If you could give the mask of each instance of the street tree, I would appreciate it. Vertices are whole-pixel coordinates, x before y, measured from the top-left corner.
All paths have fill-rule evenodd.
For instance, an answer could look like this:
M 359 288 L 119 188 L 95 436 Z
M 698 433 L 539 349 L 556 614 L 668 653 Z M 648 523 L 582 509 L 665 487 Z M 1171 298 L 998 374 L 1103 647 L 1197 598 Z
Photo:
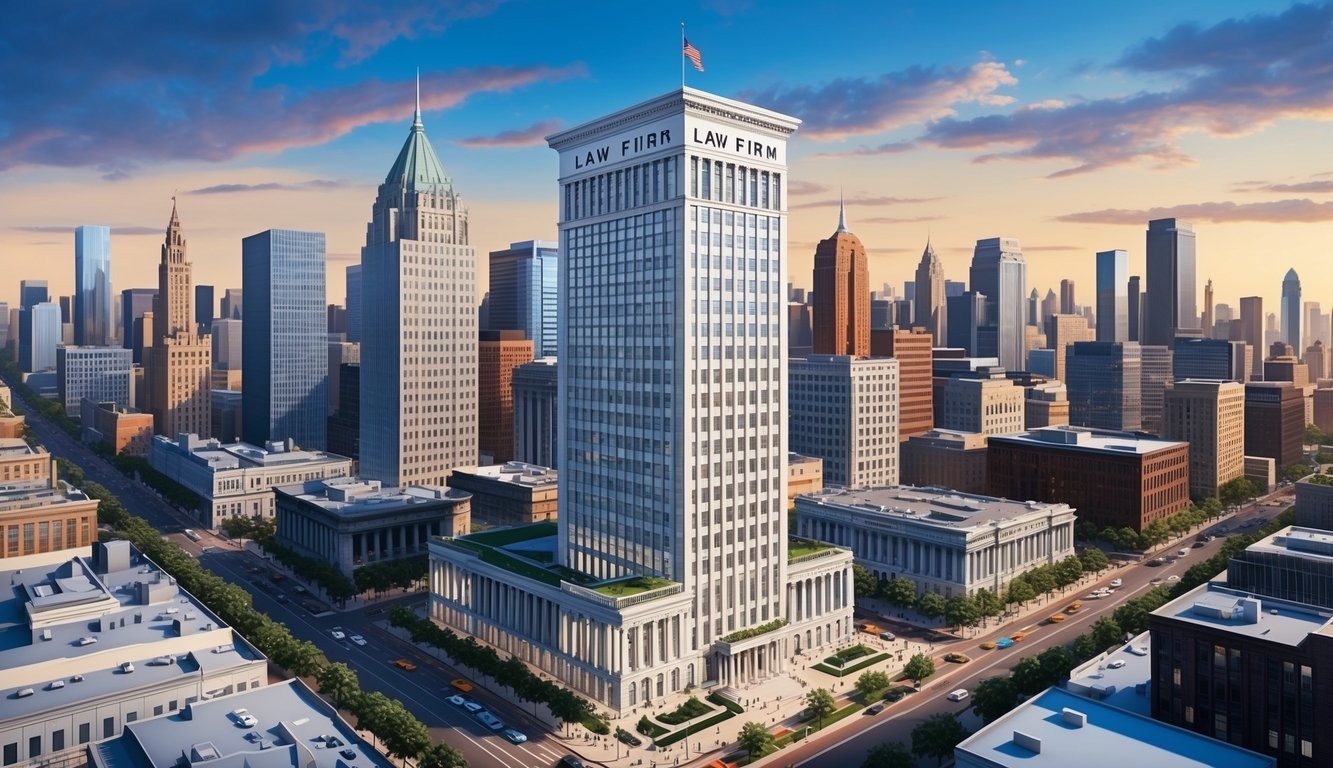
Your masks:
M 913 606 L 917 598 L 917 587 L 915 581 L 909 578 L 900 577 L 888 580 L 882 584 L 882 594 L 885 599 L 892 604 L 904 608 Z
M 925 720 L 912 731 L 912 752 L 923 757 L 934 757 L 941 762 L 954 754 L 954 749 L 968 734 L 966 729 L 953 713 L 941 713 L 932 716 Z
M 1020 578 L 1016 578 L 1008 585 L 1006 593 L 1006 604 L 1024 604 L 1036 597 L 1036 592 L 1033 587 L 1026 579 Z
M 1084 569 L 1082 561 L 1075 555 L 1070 555 L 1058 562 L 1054 568 L 1057 584 L 1061 586 L 1067 586 L 1076 582 L 1082 577 Z
M 743 724 L 737 739 L 739 746 L 746 751 L 752 761 L 764 755 L 773 742 L 773 737 L 763 723 L 751 721 Z
M 462 753 L 447 744 L 441 742 L 430 747 L 421 754 L 418 764 L 418 768 L 467 768 L 468 763 Z
M 948 624 L 958 628 L 975 625 L 981 619 L 981 614 L 973 597 L 964 593 L 948 598 L 945 602 L 944 616 Z
M 1055 685 L 1067 676 L 1074 665 L 1074 657 L 1066 646 L 1058 644 L 1050 647 L 1040 653 L 1038 657 L 1044 679 L 1047 685 Z
M 879 588 L 879 581 L 870 570 L 859 564 L 853 564 L 854 594 L 856 599 L 871 598 L 877 595 Z
M 810 716 L 819 720 L 820 727 L 822 728 L 824 718 L 836 711 L 836 702 L 831 692 L 824 688 L 818 688 L 809 692 L 805 698 L 805 703 Z
M 1110 566 L 1109 560 L 1103 551 L 1099 548 L 1095 546 L 1087 546 L 1079 554 L 1079 558 L 1082 564 L 1083 570 L 1087 572 L 1093 572 L 1100 571 Z
M 977 591 L 973 597 L 979 614 L 984 618 L 994 617 L 1000 615 L 1004 609 L 1004 605 L 1000 598 L 992 591 L 982 588 Z
M 1098 648 L 1105 649 L 1122 641 L 1123 631 L 1119 624 L 1112 618 L 1103 616 L 1093 624 L 1091 633 Z
M 340 708 L 354 696 L 360 689 L 358 675 L 346 663 L 338 662 L 323 667 L 316 675 L 316 679 L 320 692 L 330 697 L 336 706 Z
M 855 684 L 856 689 L 868 700 L 875 694 L 888 688 L 890 683 L 887 673 L 880 670 L 869 670 L 862 673 L 858 678 Z
M 903 671 L 904 675 L 915 682 L 919 685 L 921 681 L 927 679 L 935 673 L 935 665 L 933 659 L 925 654 L 917 653 L 910 658 L 905 665 Z
M 972 709 L 988 724 L 1012 710 L 1017 701 L 1018 691 L 1011 677 L 993 677 L 980 681 L 971 693 Z
M 945 609 L 945 599 L 938 593 L 932 591 L 928 591 L 923 593 L 917 601 L 916 610 L 924 617 L 928 619 L 937 619 L 944 615 Z
M 1025 656 L 1012 668 L 1012 681 L 1018 692 L 1024 696 L 1032 696 L 1048 687 L 1038 656 Z
M 867 752 L 861 768 L 914 768 L 915 762 L 909 749 L 900 742 L 886 742 L 873 747 Z

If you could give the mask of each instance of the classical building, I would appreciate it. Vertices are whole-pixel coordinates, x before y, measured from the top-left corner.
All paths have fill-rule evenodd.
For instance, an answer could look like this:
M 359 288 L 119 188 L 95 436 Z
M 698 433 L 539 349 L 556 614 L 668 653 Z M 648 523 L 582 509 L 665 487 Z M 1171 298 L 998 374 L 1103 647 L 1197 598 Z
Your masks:
M 899 440 L 904 441 L 912 436 L 922 434 L 930 430 L 934 424 L 932 335 L 922 328 L 902 329 L 895 327 L 883 330 L 871 330 L 871 354 L 877 357 L 892 357 L 898 361 L 899 429 Z
M 148 350 L 144 365 L 147 395 L 147 410 L 154 416 L 154 431 L 159 435 L 175 435 L 189 433 L 206 436 L 211 434 L 211 337 L 199 334 L 193 310 L 193 292 L 191 288 L 192 265 L 187 259 L 187 244 L 183 235 L 175 200 L 161 251 L 158 292 L 155 298 L 152 324 L 153 346 Z
M 504 464 L 479 467 L 459 467 L 450 475 L 449 486 L 472 495 L 472 519 L 478 523 L 491 526 L 514 526 L 556 520 L 558 515 L 559 481 L 557 472 L 549 468 L 516 462 L 509 462 Z
M 1018 502 L 936 488 L 900 486 L 863 490 L 830 490 L 797 498 L 795 532 L 805 538 L 836 544 L 851 549 L 856 561 L 882 580 L 910 577 L 922 591 L 935 591 L 947 597 L 959 594 L 972 594 L 983 588 L 999 595 L 1013 578 L 1034 567 L 1054 563 L 1074 553 L 1074 510 L 1064 503 Z
M 549 137 L 560 156 L 560 284 L 566 286 L 559 337 L 560 505 L 558 523 L 431 541 L 431 617 L 527 662 L 619 714 L 708 681 L 739 687 L 781 673 L 794 653 L 848 641 L 852 634 L 851 553 L 816 543 L 789 550 L 785 490 L 787 474 L 786 253 L 786 140 L 798 123 L 791 118 L 687 87 Z M 896 448 L 897 421 L 876 428 Z M 733 332 L 743 322 L 757 334 Z M 743 528 L 754 535 L 727 536 Z
M 273 488 L 276 513 L 276 535 L 279 543 L 316 560 L 333 563 L 349 578 L 357 567 L 383 561 L 427 554 L 427 542 L 434 536 L 464 536 L 470 529 L 470 501 L 468 493 L 437 486 L 417 486 L 405 488 L 385 488 L 377 481 L 335 476 Z
M 802 494 L 817 492 L 823 490 L 823 460 L 817 457 L 805 456 L 792 452 L 788 456 L 787 505 L 790 510 L 794 504 L 795 497 Z
M 988 440 L 987 482 L 990 494 L 1005 498 L 1067 503 L 1079 510 L 1079 516 L 1101 527 L 1129 527 L 1138 531 L 1159 519 L 1163 519 L 1189 506 L 1189 444 L 1146 438 L 1131 434 L 1074 427 L 1050 427 L 1017 435 L 993 436 Z
M 153 420 L 150 414 L 123 408 L 114 402 L 95 402 L 86 398 L 81 403 L 81 423 L 84 439 L 91 442 L 102 442 L 114 452 L 143 457 L 147 457 L 153 436 Z
M 98 502 L 58 478 L 55 459 L 42 449 L 29 447 L 22 439 L 0 439 L 0 557 L 11 558 L 90 545 L 96 539 Z
M 822 458 L 825 483 L 856 488 L 897 484 L 899 475 L 898 458 L 898 422 L 899 362 L 890 358 L 859 358 L 848 356 L 812 355 L 808 358 L 789 360 L 789 447 L 793 452 Z
M 362 253 L 362 362 L 360 396 L 360 470 L 363 477 L 382 481 L 386 486 L 443 485 L 452 467 L 477 464 L 477 364 L 476 252 L 470 244 L 468 213 L 424 132 L 419 103 L 408 136 L 377 194 Z
M 813 355 L 870 355 L 870 293 L 866 250 L 858 237 L 847 229 L 845 207 L 840 206 L 838 227 L 832 235 L 818 244 L 814 258 L 813 291 Z
M 503 463 L 513 458 L 514 436 L 514 400 L 512 392 L 512 381 L 514 368 L 533 361 L 533 340 L 526 338 L 522 330 L 482 330 L 480 334 L 477 375 L 479 388 L 478 397 L 478 446 L 482 454 L 490 457 L 494 463 Z
M 947 380 L 943 389 L 939 425 L 943 429 L 988 435 L 1017 433 L 1025 430 L 1025 390 L 1006 377 L 1004 368 L 982 367 L 973 374 L 954 375 Z
M 135 406 L 132 384 L 132 351 L 119 347 L 60 346 L 57 350 L 57 372 L 60 402 L 64 406 L 66 414 L 81 419 L 83 399 L 115 402 L 121 409 Z
M 1166 387 L 1163 427 L 1160 433 L 1164 439 L 1185 442 L 1190 445 L 1190 495 L 1194 498 L 1216 497 L 1220 486 L 1244 474 L 1245 436 L 1245 387 L 1236 381 L 1191 380 L 1178 381 Z
M 1289 382 L 1250 382 L 1245 387 L 1245 455 L 1274 458 L 1279 468 L 1300 462 L 1302 458 L 1305 421 L 1305 408 L 1302 390 Z
M 985 434 L 944 429 L 934 429 L 924 434 L 912 437 L 901 446 L 901 480 L 903 484 L 924 487 L 935 487 L 952 489 L 963 493 L 980 494 L 986 491 L 987 438 Z
M 225 444 L 216 439 L 202 439 L 195 435 L 182 435 L 173 440 L 161 435 L 154 438 L 149 453 L 150 466 L 202 497 L 201 509 L 194 511 L 206 528 L 215 529 L 230 517 L 254 517 L 273 518 L 275 511 L 273 487 L 309 481 L 351 476 L 354 462 L 349 458 L 324 452 L 295 449 L 292 441 L 269 443 L 262 447 L 239 442 Z
M 267 686 L 267 660 L 250 644 L 123 539 L 4 561 L 0 579 L 11 585 L 0 602 L 0 611 L 13 618 L 0 627 L 0 667 L 5 670 L 0 686 L 0 739 L 8 765 L 70 768 L 87 765 L 87 749 L 93 741 L 117 737 L 129 723 L 185 710 L 194 702 Z
M 530 464 L 558 469 L 557 437 L 558 433 L 557 412 L 558 373 L 557 360 L 552 357 L 545 357 L 513 368 L 511 383 L 513 398 L 513 452 L 514 460 Z

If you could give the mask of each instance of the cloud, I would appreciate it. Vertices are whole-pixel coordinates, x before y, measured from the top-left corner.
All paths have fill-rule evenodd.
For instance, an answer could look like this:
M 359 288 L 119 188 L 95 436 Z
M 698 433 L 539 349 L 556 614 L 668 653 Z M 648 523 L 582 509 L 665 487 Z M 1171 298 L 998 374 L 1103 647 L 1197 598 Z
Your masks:
M 843 200 L 848 207 L 869 207 L 919 203 L 940 201 L 942 197 L 931 197 L 909 198 L 886 196 L 852 196 Z M 789 209 L 795 209 L 833 207 L 840 205 L 840 200 L 836 199 L 804 202 L 789 206 Z
M 812 158 L 841 158 L 875 156 L 900 153 L 908 151 L 914 148 L 913 142 L 904 141 L 880 144 L 876 146 L 862 146 L 849 150 L 818 153 L 811 156 Z
M 794 196 L 801 195 L 820 194 L 830 191 L 829 186 L 806 180 L 790 180 L 788 186 L 788 194 Z
M 1085 250 L 1082 247 L 1069 245 L 1023 245 L 1022 250 L 1026 252 L 1051 252 L 1074 251 Z
M 1333 75 L 1327 63 L 1333 59 L 1333 4 L 1325 5 L 1293 5 L 1279 14 L 1229 19 L 1207 28 L 1194 24 L 1180 25 L 1127 51 L 1116 64 L 1131 75 L 1148 74 L 1176 81 L 1170 89 L 1094 99 L 1070 99 L 1062 106 L 1045 103 L 969 119 L 946 117 L 929 126 L 922 140 L 940 147 L 989 151 L 976 157 L 976 163 L 1003 159 L 1058 160 L 1073 164 L 1049 175 L 1059 177 L 1141 162 L 1156 168 L 1171 168 L 1194 162 L 1178 145 L 1180 138 L 1193 133 L 1216 137 L 1234 137 L 1252 133 L 1283 119 L 1333 120 Z
M 1143 224 L 1152 219 L 1176 217 L 1187 220 L 1204 221 L 1219 223 L 1249 222 L 1284 223 L 1307 223 L 1333 221 L 1333 202 L 1317 203 L 1308 199 L 1287 199 L 1283 200 L 1251 203 L 1210 202 L 1144 209 L 1108 209 L 1067 214 L 1057 217 L 1057 221 L 1077 223 L 1116 224 Z
M 878 224 L 895 224 L 916 223 L 934 221 L 944 218 L 940 216 L 920 216 L 918 217 L 869 217 L 856 220 L 867 223 Z
M 464 147 L 477 148 L 508 148 L 538 146 L 543 144 L 544 137 L 557 129 L 560 124 L 560 120 L 552 119 L 521 128 L 503 131 L 489 136 L 478 136 L 460 139 L 456 143 Z
M 222 161 L 250 153 L 317 145 L 374 122 L 400 121 L 405 129 L 413 110 L 414 89 L 410 70 L 391 81 L 362 77 L 341 66 L 399 39 L 436 34 L 453 20 L 487 12 L 491 3 L 407 1 L 395 5 L 391 23 L 379 7 L 340 0 L 270 3 L 265 0 L 237 0 L 222 13 L 214 3 L 176 4 L 151 1 L 124 5 L 90 3 L 57 15 L 36 4 L 19 4 L 6 11 L 5 45 L 0 45 L 0 72 L 22 72 L 24 76 L 0 78 L 0 171 L 23 165 L 96 168 L 109 178 L 121 178 L 147 163 L 178 161 Z M 574 66 L 481 66 L 445 71 L 429 69 L 422 74 L 422 106 L 426 111 L 448 109 L 479 93 L 507 92 L 541 82 L 581 76 L 585 68 Z
M 38 233 L 72 234 L 78 225 L 27 225 L 9 227 L 14 231 Z M 151 234 L 164 235 L 166 230 L 165 226 L 124 226 L 118 227 L 112 226 L 111 231 L 113 235 L 147 235 Z
M 1306 181 L 1308 182 L 1292 183 L 1264 184 L 1256 188 L 1244 190 L 1247 191 L 1262 191 L 1280 193 L 1333 193 L 1333 181 Z
M 182 194 L 195 195 L 226 194 L 237 193 L 271 191 L 306 191 L 314 189 L 329 189 L 343 186 L 342 182 L 331 180 L 316 179 L 297 183 L 266 182 L 257 184 L 235 183 L 220 184 L 186 191 Z
M 1015 85 L 1017 80 L 1000 61 L 984 60 L 964 69 L 949 67 L 915 67 L 870 78 L 839 78 L 819 86 L 777 86 L 741 95 L 744 100 L 799 117 L 803 122 L 799 135 L 818 141 L 840 140 L 851 136 L 873 134 L 954 115 L 956 106 L 964 104 L 1002 105 L 1011 102 L 1012 98 L 995 93 L 1000 87 Z

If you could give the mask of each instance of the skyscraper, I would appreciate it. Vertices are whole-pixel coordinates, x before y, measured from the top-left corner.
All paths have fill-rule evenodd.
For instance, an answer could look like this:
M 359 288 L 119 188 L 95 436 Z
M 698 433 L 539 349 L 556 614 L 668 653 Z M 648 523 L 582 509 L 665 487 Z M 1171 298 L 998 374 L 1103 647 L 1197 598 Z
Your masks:
M 154 433 L 171 437 L 184 433 L 192 433 L 206 438 L 211 432 L 211 337 L 199 334 L 192 307 L 193 293 L 191 286 L 192 266 L 187 259 L 187 247 L 174 199 L 173 208 L 161 252 L 158 289 L 153 312 L 153 344 L 145 364 L 145 377 L 150 411 L 154 416 Z
M 914 300 L 915 310 L 915 324 L 931 332 L 934 345 L 940 347 L 947 346 L 947 312 L 943 266 L 928 239 L 916 272 Z
M 1128 255 L 1126 251 L 1118 249 L 1096 253 L 1096 312 L 1097 316 L 1096 341 L 1129 341 L 1128 293 L 1127 266 Z
M 1141 282 L 1139 276 L 1130 276 L 1128 283 L 1127 304 L 1127 340 L 1137 342 L 1141 340 L 1142 301 Z
M 26 356 L 20 360 L 20 369 L 24 372 L 37 372 L 55 370 L 57 362 L 57 350 L 60 340 L 60 310 L 58 305 L 51 302 L 43 301 L 25 309 L 27 321 L 21 332 L 25 335 L 20 338 L 20 350 L 26 350 Z
M 1067 363 L 1067 383 L 1071 425 L 1101 429 L 1132 431 L 1140 429 L 1142 421 L 1141 388 L 1142 381 L 1140 348 L 1136 342 L 1075 342 L 1070 346 Z
M 243 291 L 238 288 L 230 288 L 225 290 L 220 303 L 220 317 L 227 319 L 242 319 L 243 313 Z
M 136 333 L 136 321 L 140 321 L 145 313 L 152 314 L 157 289 L 133 288 L 121 291 L 122 335 L 122 347 L 133 350 L 133 363 L 143 364 L 143 349 L 152 345 L 151 331 L 145 339 L 140 323 Z
M 361 264 L 348 265 L 345 270 L 346 290 L 345 304 L 346 310 L 347 342 L 361 343 L 363 325 Z
M 242 439 L 256 445 L 289 439 L 306 450 L 324 450 L 327 442 L 328 352 L 325 277 L 325 233 L 272 229 L 242 239 L 242 289 L 250 299 L 242 323 L 242 367 L 244 378 L 242 406 Z
M 1264 341 L 1264 322 L 1263 301 L 1260 295 L 1240 298 L 1240 321 L 1242 333 L 1241 340 L 1247 343 L 1253 352 L 1251 373 L 1253 377 L 1262 377 L 1264 356 L 1262 350 L 1266 348 Z
M 868 356 L 870 352 L 870 305 L 868 268 L 866 252 L 859 238 L 847 229 L 845 207 L 840 206 L 838 227 L 832 235 L 818 244 L 814 258 L 813 287 L 814 291 L 813 350 L 814 354 Z
M 512 243 L 508 249 L 490 252 L 489 329 L 498 331 L 511 330 L 522 331 L 525 338 L 531 340 L 537 357 L 555 355 L 557 350 L 558 270 L 558 245 L 552 241 L 531 240 Z
M 1095 332 L 1088 326 L 1087 319 L 1080 315 L 1055 314 L 1047 318 L 1046 325 L 1047 346 L 1054 352 L 1053 378 L 1062 381 L 1066 381 L 1066 364 L 1069 345 L 1077 342 L 1092 341 L 1096 339 Z
M 981 349 L 980 329 L 987 323 L 987 297 L 975 291 L 969 291 L 961 295 L 947 297 L 948 321 L 948 340 L 946 346 L 964 349 L 968 356 L 982 356 Z
M 111 229 L 105 226 L 85 225 L 75 228 L 75 288 L 73 320 L 74 328 L 74 344 L 81 346 L 109 346 L 115 336 L 111 274 Z
M 476 253 L 469 243 L 468 214 L 425 134 L 418 103 L 409 134 L 377 194 L 362 253 L 362 313 L 361 426 L 361 475 L 390 486 L 443 485 L 453 467 L 477 462 L 477 380 Z
M 1198 322 L 1196 295 L 1195 234 L 1189 223 L 1172 218 L 1150 220 L 1146 234 L 1147 289 L 1151 297 L 1141 337 L 1143 343 L 1160 346 L 1171 346 L 1178 329 L 1195 327 Z
M 1068 279 L 1062 279 L 1060 283 L 1060 314 L 1078 314 L 1078 307 L 1075 292 L 1075 281 Z
M 1141 430 L 1156 435 L 1161 435 L 1164 401 L 1164 388 L 1172 380 L 1173 370 L 1173 349 L 1169 347 L 1162 347 L 1150 345 L 1140 345 L 1140 382 Z
M 1297 349 L 1301 349 L 1301 314 L 1303 310 L 1301 296 L 1301 285 L 1299 277 L 1292 267 L 1286 274 L 1282 283 L 1281 300 L 1281 340 Z
M 1025 331 L 1027 289 L 1026 282 L 1026 265 L 1018 239 L 996 237 L 977 241 L 969 274 L 970 289 L 985 295 L 988 328 L 979 332 L 980 351 L 973 353 L 979 356 L 998 357 L 1001 366 L 1009 370 L 1023 370 L 1025 366 Z
M 1028 324 L 1042 328 L 1044 321 L 1041 310 L 1041 305 L 1039 295 L 1037 290 L 1034 286 L 1030 291 L 1028 299 L 1027 320 Z
M 1201 327 L 1205 338 L 1210 337 L 1214 329 L 1214 298 L 1212 280 L 1210 279 L 1206 281 L 1204 292 L 1204 305 L 1201 319 L 1202 323 Z
M 195 285 L 194 307 L 195 319 L 201 333 L 207 333 L 211 326 L 215 311 L 214 294 L 214 285 Z
M 1220 485 L 1244 475 L 1245 390 L 1243 385 L 1235 381 L 1186 379 L 1167 385 L 1164 397 L 1164 415 L 1161 437 L 1190 443 L 1190 495 L 1196 498 L 1216 497 Z
M 514 368 L 533 361 L 534 342 L 522 330 L 483 330 L 479 332 L 478 367 L 478 450 L 490 457 L 491 463 L 501 464 L 514 459 L 514 402 L 512 385 Z

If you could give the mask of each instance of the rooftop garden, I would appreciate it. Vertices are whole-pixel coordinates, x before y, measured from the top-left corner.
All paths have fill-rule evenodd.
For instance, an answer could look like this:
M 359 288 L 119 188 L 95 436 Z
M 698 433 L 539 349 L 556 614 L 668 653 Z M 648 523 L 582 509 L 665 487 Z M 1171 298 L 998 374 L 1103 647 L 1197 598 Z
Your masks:
M 585 586 L 596 580 L 589 576 L 561 566 L 544 566 L 537 562 L 513 554 L 479 539 L 478 534 L 456 539 L 442 539 L 445 544 L 476 553 L 483 562 L 502 568 L 518 575 L 558 587 L 562 580 Z M 531 535 L 525 538 L 513 539 L 510 543 L 538 537 Z M 510 533 L 516 529 L 508 529 L 495 534 Z
M 813 540 L 793 537 L 789 541 L 788 560 L 791 561 L 809 555 L 835 548 L 833 545 Z
M 613 597 L 626 597 L 674 585 L 676 582 L 663 578 L 647 576 L 640 576 L 600 584 L 590 588 L 599 593 Z
M 1308 483 L 1316 485 L 1329 486 L 1333 486 L 1333 476 L 1326 474 L 1318 474 L 1310 476 L 1307 480 Z
M 788 623 L 785 618 L 780 618 L 764 624 L 734 632 L 721 638 L 721 642 L 734 643 L 761 635 L 779 629 Z
M 551 520 L 530 525 L 505 528 L 467 535 L 466 540 L 492 547 L 501 547 L 512 544 L 557 535 L 557 524 Z

